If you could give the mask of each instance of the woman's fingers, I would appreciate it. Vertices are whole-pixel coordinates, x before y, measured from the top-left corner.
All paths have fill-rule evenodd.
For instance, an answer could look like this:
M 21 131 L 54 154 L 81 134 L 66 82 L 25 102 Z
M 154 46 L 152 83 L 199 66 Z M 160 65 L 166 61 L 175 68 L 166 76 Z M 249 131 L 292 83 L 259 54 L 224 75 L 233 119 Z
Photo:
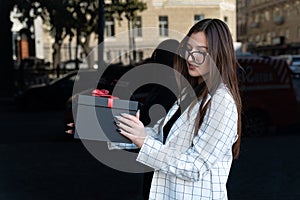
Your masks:
M 71 127 L 75 127 L 75 124 L 73 123 L 68 123 L 67 126 Z
M 136 144 L 140 149 L 143 144 L 145 139 L 145 137 L 134 135 L 130 133 L 126 132 L 126 131 L 121 129 L 120 131 L 120 135 L 121 134 L 128 138 L 135 144 Z
M 65 131 L 66 133 L 72 135 L 73 134 L 73 130 L 69 130 Z
M 117 116 L 116 119 L 117 119 L 116 124 L 117 125 L 123 124 L 128 126 L 129 127 L 134 127 L 135 123 L 131 120 L 128 118 L 121 116 Z
M 120 114 L 121 116 L 122 117 L 128 120 L 133 122 L 138 125 L 143 125 L 143 124 L 139 119 L 139 110 L 136 115 L 137 116 L 135 116 L 125 113 Z
M 74 133 L 73 130 L 74 126 L 75 128 L 75 123 L 71 123 L 73 122 L 67 124 L 67 126 L 71 128 L 73 128 L 66 131 L 64 131 L 68 134 L 72 135 Z
M 133 130 L 132 126 L 131 126 L 127 124 L 129 122 L 125 123 L 124 123 L 120 121 L 120 122 L 116 124 L 119 129 L 124 130 L 129 133 L 132 133 L 133 131 Z
M 138 114 L 135 116 L 129 114 L 123 113 L 124 114 L 120 114 L 120 116 L 115 116 L 116 123 L 115 123 L 118 128 L 118 130 L 120 133 L 121 134 L 128 138 L 139 147 L 141 147 L 143 144 L 146 137 L 146 134 L 145 129 L 143 124 L 138 118 L 139 114 Z

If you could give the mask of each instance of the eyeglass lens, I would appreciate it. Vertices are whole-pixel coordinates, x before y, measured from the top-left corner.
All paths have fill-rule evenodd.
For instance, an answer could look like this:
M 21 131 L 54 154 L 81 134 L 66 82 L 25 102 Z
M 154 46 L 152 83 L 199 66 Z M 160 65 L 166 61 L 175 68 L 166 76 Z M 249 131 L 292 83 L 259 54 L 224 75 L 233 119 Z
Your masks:
M 186 59 L 187 57 L 187 60 L 190 55 L 191 57 L 196 64 L 201 64 L 203 63 L 205 58 L 205 54 L 201 52 L 197 51 L 192 52 L 187 50 L 186 53 Z

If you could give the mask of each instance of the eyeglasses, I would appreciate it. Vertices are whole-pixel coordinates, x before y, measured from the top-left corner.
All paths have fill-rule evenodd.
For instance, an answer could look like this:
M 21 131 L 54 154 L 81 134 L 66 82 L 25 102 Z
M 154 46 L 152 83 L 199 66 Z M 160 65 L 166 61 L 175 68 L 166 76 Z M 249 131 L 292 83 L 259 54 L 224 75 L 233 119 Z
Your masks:
M 195 64 L 200 65 L 204 63 L 205 59 L 205 58 L 208 53 L 203 51 L 192 51 L 188 49 L 186 49 L 186 59 L 190 58 L 189 57 L 190 55 L 192 59 Z

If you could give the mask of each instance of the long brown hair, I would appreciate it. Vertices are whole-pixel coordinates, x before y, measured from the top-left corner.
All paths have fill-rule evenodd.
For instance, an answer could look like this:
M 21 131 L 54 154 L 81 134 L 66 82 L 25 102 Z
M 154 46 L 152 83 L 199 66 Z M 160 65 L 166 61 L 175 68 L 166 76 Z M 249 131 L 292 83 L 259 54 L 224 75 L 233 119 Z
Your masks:
M 237 62 L 233 45 L 232 37 L 229 29 L 226 23 L 218 19 L 205 19 L 196 23 L 189 31 L 185 38 L 181 42 L 175 60 L 174 67 L 194 88 L 199 82 L 199 77 L 193 77 L 189 75 L 186 62 L 185 53 L 185 49 L 190 36 L 194 33 L 203 32 L 206 36 L 208 44 L 208 54 L 216 67 L 211 68 L 208 79 L 205 80 L 206 84 L 205 88 L 197 95 L 198 99 L 202 98 L 197 118 L 195 125 L 195 132 L 198 132 L 210 104 L 210 100 L 207 100 L 209 94 L 213 95 L 220 83 L 224 83 L 232 95 L 237 107 L 238 115 L 238 139 L 233 146 L 233 154 L 234 158 L 238 158 L 240 149 L 241 135 L 241 114 L 242 106 L 237 77 Z

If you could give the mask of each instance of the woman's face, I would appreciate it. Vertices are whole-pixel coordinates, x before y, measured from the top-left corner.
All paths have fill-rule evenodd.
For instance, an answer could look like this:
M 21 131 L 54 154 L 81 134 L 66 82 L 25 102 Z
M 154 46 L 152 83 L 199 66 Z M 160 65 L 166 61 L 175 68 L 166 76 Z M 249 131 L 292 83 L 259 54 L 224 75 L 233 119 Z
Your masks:
M 190 37 L 187 43 L 187 48 L 185 56 L 186 58 L 188 71 L 190 76 L 195 77 L 201 77 L 205 75 L 209 72 L 208 58 L 209 58 L 207 51 L 208 50 L 207 43 L 206 35 L 202 32 L 196 32 L 198 33 L 193 33 Z

